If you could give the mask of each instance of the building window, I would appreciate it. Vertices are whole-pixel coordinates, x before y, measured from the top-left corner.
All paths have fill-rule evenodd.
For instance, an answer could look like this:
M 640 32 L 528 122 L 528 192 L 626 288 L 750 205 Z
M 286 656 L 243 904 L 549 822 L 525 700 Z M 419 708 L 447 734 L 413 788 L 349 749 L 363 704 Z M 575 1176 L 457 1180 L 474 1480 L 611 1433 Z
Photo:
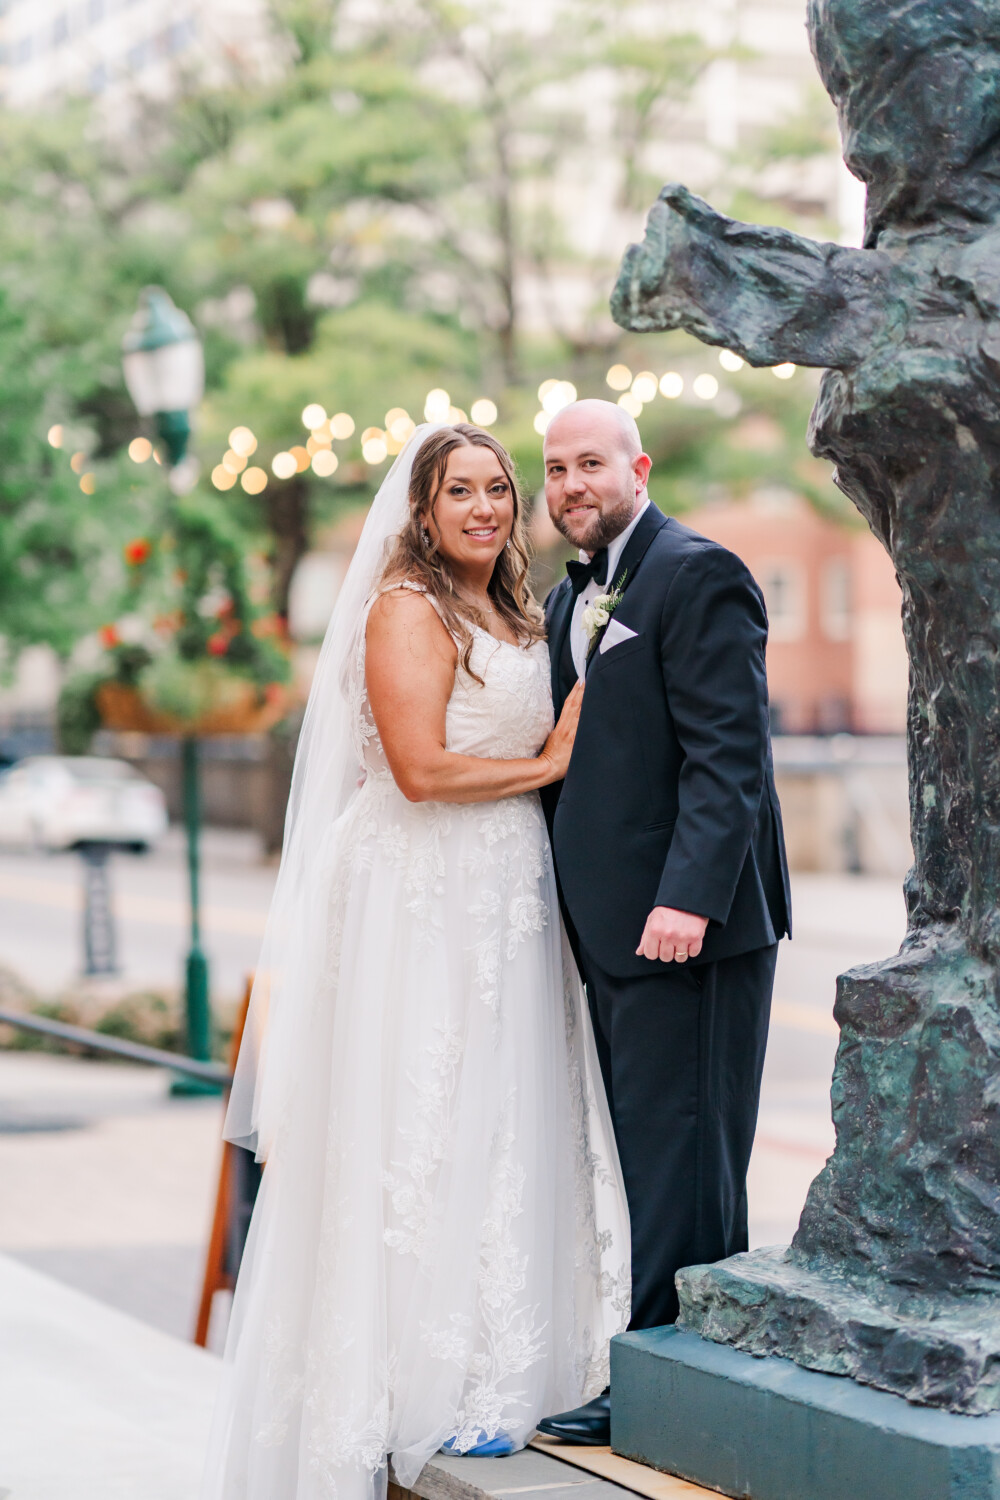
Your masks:
M 790 560 L 773 560 L 764 563 L 760 569 L 759 578 L 768 614 L 770 639 L 788 641 L 801 639 L 806 633 L 807 614 L 806 609 L 806 583 L 804 570 L 801 565 Z
M 851 577 L 848 559 L 842 557 L 829 559 L 824 566 L 822 574 L 821 599 L 821 621 L 824 634 L 830 641 L 847 641 L 851 634 Z

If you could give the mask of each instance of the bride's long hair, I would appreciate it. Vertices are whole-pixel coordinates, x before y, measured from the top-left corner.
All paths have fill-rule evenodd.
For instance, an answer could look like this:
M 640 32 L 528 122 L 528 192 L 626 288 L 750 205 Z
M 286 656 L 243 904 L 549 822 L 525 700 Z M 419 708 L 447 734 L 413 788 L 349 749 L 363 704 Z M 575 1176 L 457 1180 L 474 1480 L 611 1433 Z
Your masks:
M 510 538 L 497 559 L 487 591 L 498 613 L 523 647 L 544 638 L 543 616 L 531 593 L 528 582 L 530 560 L 524 515 L 525 507 L 512 458 L 490 433 L 471 424 L 461 423 L 436 429 L 424 442 L 413 460 L 409 488 L 409 517 L 390 550 L 379 587 L 406 580 L 419 583 L 438 606 L 443 622 L 459 644 L 461 665 L 477 680 L 469 665 L 474 638 L 470 623 L 484 627 L 488 623 L 476 608 L 457 593 L 447 557 L 440 552 L 437 542 L 426 529 L 452 452 L 463 446 L 487 447 L 493 452 L 509 484 L 513 503 L 513 523 Z

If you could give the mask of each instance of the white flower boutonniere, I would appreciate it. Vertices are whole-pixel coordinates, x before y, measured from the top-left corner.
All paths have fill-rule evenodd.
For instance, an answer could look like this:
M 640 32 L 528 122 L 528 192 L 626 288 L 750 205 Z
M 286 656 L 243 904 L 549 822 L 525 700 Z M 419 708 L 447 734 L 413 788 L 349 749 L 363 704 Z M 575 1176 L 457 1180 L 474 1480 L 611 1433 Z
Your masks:
M 588 638 L 588 656 L 592 652 L 601 633 L 608 623 L 622 600 L 626 575 L 624 573 L 617 586 L 612 592 L 596 596 L 583 610 L 581 621 Z

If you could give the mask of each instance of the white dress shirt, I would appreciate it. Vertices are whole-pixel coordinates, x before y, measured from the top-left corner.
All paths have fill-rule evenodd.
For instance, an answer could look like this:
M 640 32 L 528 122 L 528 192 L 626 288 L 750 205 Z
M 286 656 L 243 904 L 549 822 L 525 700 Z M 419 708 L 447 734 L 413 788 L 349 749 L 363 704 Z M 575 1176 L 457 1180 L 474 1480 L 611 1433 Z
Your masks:
M 613 539 L 608 546 L 608 567 L 606 582 L 600 585 L 592 578 L 575 600 L 570 627 L 570 643 L 573 662 L 579 678 L 584 676 L 590 641 L 582 622 L 583 610 L 598 596 L 610 590 L 621 555 L 641 516 L 651 502 L 647 499 L 642 503 L 625 530 Z M 592 559 L 590 554 L 580 550 L 579 557 L 581 562 L 588 563 Z

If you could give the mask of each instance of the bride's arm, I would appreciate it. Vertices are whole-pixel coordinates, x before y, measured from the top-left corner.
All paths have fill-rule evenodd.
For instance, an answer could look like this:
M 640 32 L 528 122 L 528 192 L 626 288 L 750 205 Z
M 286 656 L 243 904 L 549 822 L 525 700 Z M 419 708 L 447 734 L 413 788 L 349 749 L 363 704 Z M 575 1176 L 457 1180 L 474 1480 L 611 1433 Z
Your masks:
M 446 710 L 454 684 L 458 649 L 430 603 L 418 593 L 400 591 L 383 595 L 373 606 L 369 616 L 366 641 L 366 683 L 373 716 L 393 778 L 407 800 L 470 803 L 517 795 L 562 779 L 568 766 L 583 692 L 582 683 L 571 693 L 558 723 L 536 758 L 495 759 L 457 754 L 446 750 Z

